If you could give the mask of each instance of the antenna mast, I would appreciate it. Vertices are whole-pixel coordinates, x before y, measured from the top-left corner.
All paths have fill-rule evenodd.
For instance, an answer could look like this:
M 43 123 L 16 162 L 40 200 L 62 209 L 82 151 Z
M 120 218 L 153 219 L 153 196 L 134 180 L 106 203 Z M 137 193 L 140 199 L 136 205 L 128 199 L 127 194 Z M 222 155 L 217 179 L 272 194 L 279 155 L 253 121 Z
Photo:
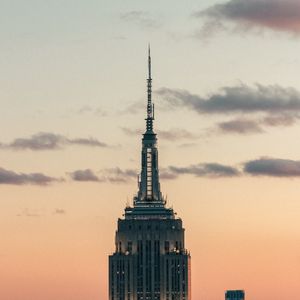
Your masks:
M 147 97 L 148 95 L 147 102 L 147 111 L 146 128 L 148 132 L 152 132 L 153 130 L 154 111 L 154 107 L 152 104 L 152 83 L 151 66 L 151 62 L 150 43 L 148 46 L 148 70 L 147 89 Z

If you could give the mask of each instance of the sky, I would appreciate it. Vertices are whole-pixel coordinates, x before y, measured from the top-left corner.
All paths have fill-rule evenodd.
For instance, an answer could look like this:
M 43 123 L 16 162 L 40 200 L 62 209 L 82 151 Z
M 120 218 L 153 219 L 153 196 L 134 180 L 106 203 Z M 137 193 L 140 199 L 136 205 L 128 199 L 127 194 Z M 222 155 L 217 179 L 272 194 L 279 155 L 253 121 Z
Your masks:
M 300 292 L 300 245 L 299 196 L 300 164 L 299 149 L 300 85 L 298 73 L 300 68 L 300 2 L 296 0 L 209 0 L 197 1 L 77 0 L 1 0 L 0 5 L 0 223 L 0 295 L 2 300 L 84 300 L 108 299 L 108 255 L 114 251 L 114 236 L 117 221 L 137 190 L 136 178 L 140 168 L 141 135 L 145 128 L 146 81 L 147 71 L 147 46 L 151 43 L 153 83 L 153 97 L 155 104 L 155 129 L 158 134 L 159 158 L 162 191 L 183 222 L 186 230 L 186 246 L 192 257 L 192 298 L 196 300 L 222 300 L 226 289 L 244 289 L 248 300 L 272 300 L 297 299 Z

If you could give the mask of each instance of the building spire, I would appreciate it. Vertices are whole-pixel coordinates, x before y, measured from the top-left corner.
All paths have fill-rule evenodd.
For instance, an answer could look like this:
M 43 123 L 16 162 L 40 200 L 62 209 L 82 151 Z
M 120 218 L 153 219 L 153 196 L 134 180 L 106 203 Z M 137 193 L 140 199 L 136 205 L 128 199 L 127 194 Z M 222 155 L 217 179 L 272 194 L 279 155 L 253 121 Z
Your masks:
M 146 128 L 147 132 L 152 132 L 153 130 L 154 110 L 154 106 L 152 103 L 152 84 L 151 65 L 151 60 L 150 43 L 148 46 L 148 70 L 147 89 L 147 109 Z
M 148 45 L 148 72 L 149 72 L 148 74 L 148 78 L 151 79 L 151 57 L 150 42 Z
M 148 67 L 147 90 L 147 108 L 146 127 L 146 131 L 143 135 L 142 144 L 142 156 L 141 167 L 142 167 L 139 185 L 139 191 L 135 203 L 136 205 L 140 204 L 144 205 L 145 203 L 153 205 L 154 202 L 160 207 L 164 206 L 164 202 L 162 195 L 160 191 L 159 174 L 158 165 L 158 159 L 157 140 L 156 135 L 153 130 L 154 111 L 154 107 L 152 101 L 152 82 L 151 65 L 151 61 L 150 44 L 148 47 Z
M 166 203 L 160 189 L 157 141 L 157 136 L 153 130 L 154 108 L 152 101 L 152 85 L 151 62 L 150 44 L 148 47 L 148 67 L 147 90 L 147 106 L 146 129 L 142 139 L 141 164 L 141 172 L 138 178 L 138 190 L 137 194 L 134 198 L 134 206 L 125 209 L 125 218 L 145 218 L 146 215 L 149 218 L 163 218 L 174 219 L 175 217 L 174 212 L 172 208 L 166 208 Z

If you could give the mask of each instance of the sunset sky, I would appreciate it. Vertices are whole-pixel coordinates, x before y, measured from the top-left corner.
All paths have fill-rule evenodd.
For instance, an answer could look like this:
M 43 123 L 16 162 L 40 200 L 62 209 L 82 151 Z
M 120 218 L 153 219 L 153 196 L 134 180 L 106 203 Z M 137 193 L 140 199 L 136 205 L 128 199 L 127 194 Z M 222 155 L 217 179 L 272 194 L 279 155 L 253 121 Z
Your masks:
M 300 60 L 300 2 L 296 0 L 191 0 L 187 1 L 95 0 L 1 0 L 0 7 L 0 213 L 0 300 L 108 300 L 108 256 L 114 249 L 114 236 L 117 221 L 137 190 L 137 177 L 140 167 L 141 135 L 145 128 L 146 81 L 147 71 L 147 46 L 151 43 L 153 83 L 153 99 L 155 103 L 155 130 L 158 134 L 159 160 L 162 191 L 183 222 L 186 230 L 186 245 L 192 255 L 192 300 L 222 300 L 226 289 L 245 289 L 247 300 L 282 300 L 299 298 L 300 290 Z

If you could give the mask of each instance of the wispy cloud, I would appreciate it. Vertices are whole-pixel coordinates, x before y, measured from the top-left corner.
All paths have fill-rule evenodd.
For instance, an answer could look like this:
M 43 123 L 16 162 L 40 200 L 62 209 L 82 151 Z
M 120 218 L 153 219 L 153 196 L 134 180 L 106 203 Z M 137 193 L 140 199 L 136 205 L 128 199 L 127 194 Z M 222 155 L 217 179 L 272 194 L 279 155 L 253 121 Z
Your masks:
M 253 120 L 240 119 L 236 119 L 234 120 L 223 122 L 221 122 L 217 124 L 218 127 L 222 133 L 228 133 L 245 134 L 260 133 L 264 132 L 260 125 L 259 125 L 257 121 Z
M 48 176 L 41 173 L 19 173 L 1 168 L 0 169 L 0 184 L 21 185 L 34 185 L 45 186 L 55 182 L 63 181 L 60 179 Z
M 53 213 L 55 215 L 65 215 L 66 214 L 66 210 L 60 208 L 56 208 Z
M 77 138 L 73 139 L 66 139 L 67 143 L 71 144 L 87 146 L 96 147 L 107 147 L 107 144 L 104 143 L 94 138 Z
M 161 169 L 160 173 L 159 175 L 160 179 L 165 180 L 173 180 L 178 178 L 178 174 L 177 173 L 172 171 L 168 169 Z
M 125 108 L 118 111 L 118 114 L 135 114 L 143 110 L 146 112 L 146 105 L 145 101 L 137 101 L 132 103 L 131 103 L 125 107 Z
M 43 214 L 39 211 L 35 209 L 34 210 L 26 208 L 24 209 L 18 214 L 16 215 L 19 217 L 41 217 L 42 215 Z
M 240 175 L 240 174 L 239 170 L 233 167 L 216 163 L 200 163 L 202 164 L 193 165 L 186 167 L 180 167 L 172 166 L 168 167 L 168 169 L 169 173 L 174 174 L 180 175 L 187 174 L 195 175 L 197 177 L 213 177 L 217 178 L 224 177 L 236 177 Z
M 244 172 L 253 176 L 259 176 L 280 177 L 300 177 L 300 161 L 290 160 L 286 159 L 268 158 L 260 158 L 260 159 L 249 161 L 245 163 L 244 168 Z
M 182 143 L 184 144 L 180 144 L 179 147 L 180 148 L 188 148 L 195 147 L 199 144 L 195 143 Z
M 77 170 L 73 172 L 69 173 L 70 177 L 75 181 L 88 182 L 88 181 L 95 182 L 101 182 L 106 181 L 102 178 L 101 178 L 94 173 L 91 169 L 86 169 L 84 170 Z
M 117 167 L 116 168 L 112 168 L 103 170 L 103 173 L 107 180 L 108 181 L 114 183 L 124 183 L 129 181 L 130 180 L 137 178 L 138 171 L 131 169 L 125 169 L 123 170 Z
M 199 136 L 187 130 L 178 128 L 172 128 L 174 129 L 166 130 L 158 130 L 158 134 L 162 139 L 171 141 L 187 139 L 194 139 L 199 138 Z
M 204 24 L 200 32 L 201 35 L 207 35 L 222 29 L 231 29 L 236 32 L 243 32 L 251 30 L 262 30 L 267 29 L 272 31 L 289 33 L 297 36 L 300 32 L 300 2 L 296 0 L 231 0 L 223 3 L 213 5 L 203 10 L 194 13 L 194 16 L 204 20 Z
M 148 12 L 140 10 L 132 10 L 134 11 L 129 11 L 120 15 L 121 20 L 135 24 L 143 28 L 149 29 L 157 28 L 161 26 L 161 22 L 156 18 L 155 18 Z
M 273 127 L 277 126 L 281 126 L 285 127 L 294 125 L 299 117 L 298 116 L 297 114 L 289 113 L 285 114 L 276 115 L 271 115 L 264 117 L 261 121 L 261 123 L 268 126 L 273 126 Z
M 90 114 L 101 117 L 103 117 L 107 116 L 107 112 L 105 111 L 100 107 L 94 107 L 87 105 L 83 106 L 76 112 L 80 115 L 83 115 Z
M 121 127 L 121 129 L 123 132 L 124 133 L 129 136 L 139 136 L 143 134 L 143 130 L 141 129 L 133 129 L 125 127 Z
M 108 147 L 108 145 L 94 138 L 78 138 L 70 139 L 65 136 L 57 134 L 46 132 L 40 132 L 29 137 L 23 138 L 17 138 L 8 144 L 2 144 L 1 149 L 25 150 L 39 151 L 48 150 L 56 150 L 61 149 L 67 146 L 73 145 L 77 145 L 95 147 Z
M 78 170 L 68 173 L 72 180 L 76 181 L 87 182 L 100 182 L 121 183 L 126 183 L 134 178 L 137 178 L 137 172 L 134 170 L 130 169 L 126 169 L 122 170 L 122 169 L 117 167 L 115 168 L 104 169 L 96 172 L 90 169 Z
M 292 114 L 273 115 L 269 115 L 262 118 L 250 119 L 245 119 L 240 118 L 218 123 L 217 126 L 217 131 L 222 133 L 229 134 L 242 134 L 240 135 L 248 134 L 265 133 L 264 127 L 286 127 L 294 125 L 299 118 L 298 116 L 291 113 Z
M 36 151 L 43 150 L 54 150 L 62 148 L 62 146 L 65 142 L 65 138 L 63 136 L 51 133 L 38 133 L 26 138 L 17 138 L 9 144 L 8 143 L 7 148 L 9 148 L 17 150 L 23 150 L 28 149 Z

